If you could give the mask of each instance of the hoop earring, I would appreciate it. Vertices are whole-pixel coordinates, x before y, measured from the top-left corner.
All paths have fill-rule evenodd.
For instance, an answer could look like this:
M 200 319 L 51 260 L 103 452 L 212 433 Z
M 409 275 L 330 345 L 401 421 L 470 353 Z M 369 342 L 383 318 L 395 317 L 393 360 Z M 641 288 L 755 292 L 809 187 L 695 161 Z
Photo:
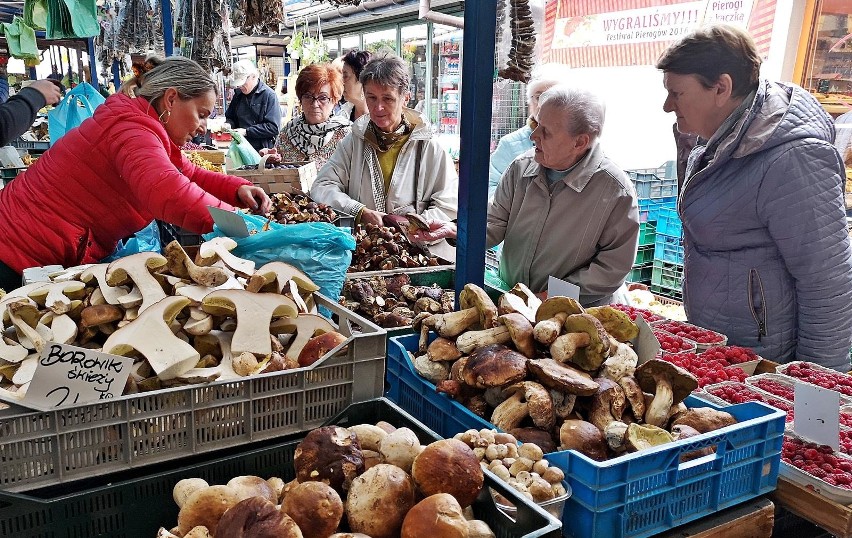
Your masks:
M 168 122 L 170 118 L 171 114 L 170 110 L 166 109 L 159 116 L 159 121 L 165 126 Z M 165 118 L 164 120 L 164 116 L 166 116 Z

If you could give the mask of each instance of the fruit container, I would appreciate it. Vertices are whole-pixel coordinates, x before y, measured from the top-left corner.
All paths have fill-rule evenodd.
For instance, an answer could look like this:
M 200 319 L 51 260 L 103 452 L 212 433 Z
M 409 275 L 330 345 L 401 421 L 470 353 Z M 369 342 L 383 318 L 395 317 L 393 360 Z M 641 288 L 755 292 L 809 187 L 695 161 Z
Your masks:
M 755 401 L 724 408 L 738 420 L 737 424 L 699 436 L 601 462 L 594 461 L 575 451 L 564 451 L 547 454 L 546 460 L 562 469 L 572 490 L 563 513 L 563 531 L 566 536 L 581 538 L 602 536 L 640 538 L 652 535 L 724 509 L 773 490 L 777 481 L 785 413 Z M 388 348 L 387 396 L 419 420 L 434 425 L 440 436 L 449 437 L 469 429 L 494 428 L 491 424 L 442 394 L 436 393 L 435 386 L 414 372 L 409 353 L 418 349 L 418 335 L 390 338 Z M 716 447 L 713 454 L 687 462 L 680 463 L 680 455 L 707 446 Z M 685 401 L 687 407 L 719 407 L 691 395 Z
M 814 491 L 818 494 L 838 503 L 845 505 L 852 505 L 852 457 L 832 451 L 830 447 L 822 447 L 808 442 L 791 432 L 785 432 L 784 438 L 782 462 L 780 470 L 780 476 Z M 821 478 L 799 467 L 802 463 L 794 464 L 793 458 L 789 455 L 790 451 L 795 451 L 798 446 L 811 450 L 812 459 L 822 459 L 828 456 L 834 457 L 835 465 L 829 464 L 832 472 L 821 468 L 821 472 L 829 472 L 836 473 L 838 468 L 849 482 L 845 487 L 828 483 Z M 808 460 L 800 460 L 806 463 Z
M 713 398 L 709 399 L 702 395 L 701 397 L 715 403 L 722 402 L 726 405 L 734 405 L 745 402 L 761 402 L 773 407 L 786 413 L 786 422 L 792 422 L 794 418 L 793 403 L 741 382 L 732 381 L 728 381 L 703 387 L 704 392 Z
M 777 369 L 778 373 L 782 374 L 825 388 L 836 391 L 848 397 L 852 397 L 852 376 L 809 362 L 801 361 L 795 361 L 779 366 Z
M 852 429 L 852 405 L 843 405 L 840 409 L 840 414 L 839 418 L 841 426 L 844 426 Z
M 649 310 L 628 305 L 622 304 L 611 304 L 611 306 L 628 314 L 631 320 L 635 321 L 637 315 L 642 315 L 649 324 L 655 321 L 661 321 L 665 319 L 664 317 Z
M 571 495 L 571 489 L 569 483 L 565 482 L 563 484 L 566 490 L 564 494 L 547 501 L 541 502 L 536 504 L 558 520 L 561 521 L 566 501 Z M 509 517 L 513 519 L 517 519 L 517 508 L 512 502 L 501 495 L 495 490 L 491 488 L 491 493 L 496 506 L 502 512 Z
M 717 345 L 706 349 L 701 353 L 703 357 L 714 360 L 722 361 L 728 365 L 733 366 L 752 361 L 758 360 L 761 358 L 749 348 L 738 346 Z
M 700 353 L 713 346 L 725 345 L 727 342 L 727 337 L 720 333 L 707 329 L 702 328 L 686 322 L 667 320 L 653 323 L 652 326 L 657 329 L 660 329 L 695 342 L 697 351 Z
M 22 494 L 0 492 L 0 535 L 18 538 L 32 538 L 49 536 L 57 538 L 154 538 L 159 527 L 172 528 L 177 521 L 178 509 L 172 497 L 173 486 L 182 478 L 201 477 L 211 484 L 224 484 L 233 477 L 242 475 L 277 476 L 287 481 L 294 479 L 293 461 L 296 448 L 306 432 L 296 437 L 280 438 L 232 449 L 201 459 L 175 461 L 157 468 L 156 472 L 138 469 L 107 476 L 95 476 L 69 486 L 53 486 Z M 559 520 L 520 495 L 490 472 L 485 472 L 485 486 L 473 506 L 474 516 L 488 523 L 497 536 L 508 538 L 561 537 Z M 387 399 L 379 398 L 352 405 L 325 423 L 344 426 L 385 421 L 399 427 L 407 427 L 413 430 L 424 445 L 440 438 Z M 517 517 L 513 520 L 501 512 L 495 504 L 488 490 L 496 490 L 516 507 Z
M 680 353 L 691 353 L 696 351 L 696 343 L 692 341 L 659 329 L 654 329 L 653 332 L 660 343 L 661 348 L 661 352 L 663 356 Z

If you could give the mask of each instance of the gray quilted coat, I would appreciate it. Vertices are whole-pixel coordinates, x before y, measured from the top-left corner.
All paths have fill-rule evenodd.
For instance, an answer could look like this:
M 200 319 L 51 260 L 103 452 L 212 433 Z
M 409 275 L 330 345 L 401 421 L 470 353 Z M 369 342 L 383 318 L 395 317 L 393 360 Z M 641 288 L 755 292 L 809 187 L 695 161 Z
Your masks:
M 844 166 L 832 143 L 835 134 L 831 119 L 809 93 L 792 84 L 761 81 L 755 99 L 704 169 L 693 173 L 707 147 L 699 144 L 690 155 L 686 181 L 677 205 L 683 223 L 685 256 L 684 300 L 689 321 L 728 335 L 730 344 L 752 347 L 760 356 L 781 362 L 806 360 L 839 370 L 849 370 L 849 352 L 852 341 L 852 250 L 847 232 L 843 196 Z

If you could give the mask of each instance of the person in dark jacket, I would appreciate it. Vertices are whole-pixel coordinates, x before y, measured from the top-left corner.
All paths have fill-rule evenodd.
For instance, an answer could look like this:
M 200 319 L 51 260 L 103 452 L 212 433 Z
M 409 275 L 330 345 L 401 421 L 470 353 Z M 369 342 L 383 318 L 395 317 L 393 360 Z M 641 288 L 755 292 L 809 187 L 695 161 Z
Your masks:
M 257 150 L 274 147 L 280 129 L 281 119 L 281 112 L 275 92 L 260 79 L 257 68 L 249 60 L 241 60 L 234 64 L 231 79 L 232 86 L 236 88 L 234 96 L 225 113 L 228 122 L 232 128 L 244 133 L 245 138 Z
M 59 87 L 49 80 L 39 80 L 24 88 L 0 106 L 0 146 L 4 146 L 28 130 L 36 118 L 38 111 L 47 104 L 56 104 L 61 98 Z
M 678 130 L 700 136 L 687 161 L 686 177 L 677 205 L 683 225 L 684 267 L 683 295 L 688 321 L 728 335 L 728 344 L 750 347 L 763 357 L 780 362 L 803 360 L 844 371 L 850 368 L 849 351 L 852 344 L 852 249 L 846 227 L 843 191 L 845 175 L 843 161 L 832 143 L 835 133 L 831 118 L 810 93 L 793 84 L 767 81 L 759 77 L 760 58 L 753 40 L 744 30 L 725 25 L 713 25 L 697 30 L 671 46 L 657 62 L 668 94 L 663 109 L 676 114 Z

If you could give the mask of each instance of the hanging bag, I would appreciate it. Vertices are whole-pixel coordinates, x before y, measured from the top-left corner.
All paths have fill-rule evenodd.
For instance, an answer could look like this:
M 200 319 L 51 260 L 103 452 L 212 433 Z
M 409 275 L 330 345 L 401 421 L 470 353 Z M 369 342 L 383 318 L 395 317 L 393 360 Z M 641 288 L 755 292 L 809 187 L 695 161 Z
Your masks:
M 86 82 L 82 82 L 69 91 L 56 107 L 48 113 L 48 124 L 51 147 L 61 137 L 72 129 L 77 127 L 86 119 L 92 116 L 95 109 L 105 101 L 104 97 L 91 85 Z
M 229 147 L 227 155 L 231 162 L 234 169 L 249 165 L 256 165 L 260 163 L 261 159 L 259 154 L 244 136 L 233 130 L 226 131 L 232 136 L 232 141 Z

